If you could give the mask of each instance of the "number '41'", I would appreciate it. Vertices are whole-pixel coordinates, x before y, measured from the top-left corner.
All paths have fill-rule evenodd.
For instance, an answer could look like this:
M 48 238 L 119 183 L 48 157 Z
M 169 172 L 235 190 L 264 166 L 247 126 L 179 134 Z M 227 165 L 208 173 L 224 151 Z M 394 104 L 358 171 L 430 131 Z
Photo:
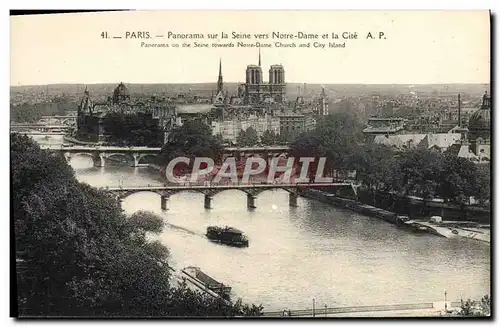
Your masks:
M 101 37 L 106 39 L 107 37 L 108 39 L 108 35 L 107 32 L 102 32 L 101 35 Z

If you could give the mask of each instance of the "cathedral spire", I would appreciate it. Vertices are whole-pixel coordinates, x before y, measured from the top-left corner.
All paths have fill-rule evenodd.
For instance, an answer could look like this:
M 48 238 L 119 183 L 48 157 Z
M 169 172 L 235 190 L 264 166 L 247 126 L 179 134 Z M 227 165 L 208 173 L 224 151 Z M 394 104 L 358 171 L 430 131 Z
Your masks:
M 219 65 L 219 74 L 217 84 L 217 93 L 221 91 L 222 91 L 223 87 L 222 67 L 221 59 L 220 58 Z
M 260 47 L 259 50 L 259 54 L 258 65 L 260 68 L 261 64 L 261 58 Z

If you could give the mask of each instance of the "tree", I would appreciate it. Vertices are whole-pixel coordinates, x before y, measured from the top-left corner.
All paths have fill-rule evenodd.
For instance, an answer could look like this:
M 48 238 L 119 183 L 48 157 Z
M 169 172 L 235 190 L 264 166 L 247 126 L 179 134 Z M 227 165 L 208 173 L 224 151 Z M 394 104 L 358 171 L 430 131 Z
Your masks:
M 138 212 L 126 218 L 118 202 L 104 193 L 76 180 L 69 166 L 59 157 L 42 150 L 27 137 L 11 135 L 12 198 L 17 272 L 18 309 L 20 316 L 165 316 L 176 315 L 185 316 L 208 315 L 218 316 L 260 314 L 260 307 L 248 306 L 209 298 L 205 295 L 173 285 L 168 264 L 169 251 L 162 243 L 151 241 L 147 234 L 162 232 L 163 220 L 150 212 Z
M 11 120 L 20 123 L 34 123 L 41 119 L 42 116 L 63 115 L 68 111 L 76 110 L 78 105 L 75 101 L 66 96 L 59 96 L 50 101 L 37 103 L 31 103 L 25 102 L 15 105 L 11 103 L 10 110 L 11 116 Z
M 324 144 L 322 140 L 315 136 L 309 136 L 305 135 L 295 140 L 290 146 L 290 154 L 295 157 L 316 157 L 325 155 L 325 151 Z
M 395 154 L 393 149 L 384 145 L 374 144 L 367 144 L 367 145 L 356 147 L 348 161 L 348 166 L 353 167 L 356 171 L 356 179 L 375 192 L 380 190 L 385 191 L 394 191 L 394 179 L 396 164 Z
M 254 146 L 258 143 L 259 139 L 257 132 L 253 127 L 249 127 L 245 130 L 241 130 L 238 135 L 237 138 L 237 142 L 239 146 Z
M 399 154 L 398 163 L 400 174 L 402 193 L 405 195 L 412 195 L 421 196 L 425 200 L 432 198 L 438 193 L 439 175 L 443 168 L 442 156 L 426 149 L 411 149 Z
M 277 143 L 281 145 L 287 145 L 294 141 L 296 139 L 294 135 L 288 132 L 281 132 L 277 137 Z
M 337 109 L 339 113 L 352 113 L 354 109 L 352 102 L 346 99 L 342 99 L 337 105 L 338 109 Z
M 470 196 L 476 196 L 482 193 L 481 189 L 485 186 L 480 179 L 481 177 L 476 164 L 464 158 L 460 158 L 449 154 L 445 154 L 442 156 L 443 162 L 439 176 L 437 192 L 440 197 L 447 201 L 462 205 L 468 204 Z
M 108 142 L 119 145 L 146 146 L 159 146 L 162 133 L 162 129 L 158 126 L 157 121 L 152 119 L 149 115 L 141 114 L 125 114 L 117 112 L 115 113 L 108 113 L 103 120 L 103 125 L 105 132 L 108 136 Z
M 135 228 L 135 229 L 142 230 L 146 232 L 160 233 L 164 227 L 164 223 L 162 219 L 156 215 L 150 212 L 141 210 L 134 213 L 127 219 L 129 224 Z
M 469 299 L 465 301 L 461 299 L 461 307 L 457 314 L 463 316 L 471 317 L 484 316 L 491 316 L 491 299 L 488 295 L 484 295 L 480 302 L 472 301 L 474 300 Z
M 220 144 L 224 144 L 225 142 L 224 138 L 223 138 L 222 134 L 218 133 L 220 134 L 215 135 L 215 141 L 219 143 Z
M 41 119 L 43 113 L 34 106 L 27 103 L 23 103 L 20 105 L 11 105 L 10 109 L 11 119 L 12 121 L 20 123 L 33 123 Z
M 328 160 L 328 167 L 331 172 L 334 170 L 342 170 L 355 169 L 348 163 L 352 162 L 349 159 L 353 150 L 357 147 L 362 138 L 362 126 L 352 114 L 343 112 L 341 113 L 333 113 L 325 117 L 318 122 L 315 130 L 308 134 L 321 140 L 324 146 Z
M 266 130 L 261 137 L 261 143 L 265 145 L 271 146 L 276 144 L 278 140 L 278 136 L 272 131 L 268 130 Z
M 180 156 L 184 156 L 192 158 L 197 156 L 200 157 L 207 157 L 211 158 L 217 163 L 222 157 L 222 144 L 220 138 L 213 136 L 210 127 L 202 122 L 196 120 L 186 122 L 180 127 L 174 130 L 169 136 L 168 142 L 163 147 L 160 153 L 157 157 L 158 164 L 165 166 L 173 159 Z
M 308 176 L 315 176 L 318 162 L 320 157 L 325 157 L 326 151 L 322 140 L 314 136 L 310 136 L 304 135 L 293 142 L 290 146 L 290 155 L 294 157 L 298 160 L 298 158 L 305 157 L 314 158 L 313 162 L 309 164 Z M 303 168 L 299 166 L 300 170 Z
M 477 173 L 476 177 L 476 181 L 478 185 L 478 193 L 474 195 L 479 202 L 487 205 L 491 203 L 491 166 L 482 164 L 480 165 L 476 165 Z

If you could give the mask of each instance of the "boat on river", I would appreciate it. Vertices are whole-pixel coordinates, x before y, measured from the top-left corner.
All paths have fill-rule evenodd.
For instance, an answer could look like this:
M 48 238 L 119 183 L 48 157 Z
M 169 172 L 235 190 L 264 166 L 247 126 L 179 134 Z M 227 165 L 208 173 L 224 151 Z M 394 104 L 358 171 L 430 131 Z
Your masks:
M 396 218 L 396 222 L 397 226 L 407 229 L 415 233 L 424 233 L 428 232 L 428 231 L 427 227 L 419 224 L 415 221 L 410 219 L 407 215 L 397 215 Z
M 438 216 L 432 216 L 429 221 L 411 220 L 405 221 L 406 224 L 417 230 L 425 231 L 438 236 L 449 238 L 464 238 L 473 239 L 489 243 L 491 242 L 489 225 L 481 225 L 475 222 L 467 221 L 442 221 L 442 218 Z
M 227 227 L 208 226 L 206 236 L 211 241 L 232 246 L 241 247 L 247 247 L 249 244 L 248 238 L 243 234 L 243 232 L 235 228 L 230 227 L 226 226 Z
M 198 267 L 189 266 L 183 269 L 182 268 L 182 272 L 189 277 L 193 279 L 198 283 L 202 284 L 206 288 L 213 292 L 218 294 L 224 298 L 228 298 L 231 291 L 231 287 L 219 282 L 205 273 Z

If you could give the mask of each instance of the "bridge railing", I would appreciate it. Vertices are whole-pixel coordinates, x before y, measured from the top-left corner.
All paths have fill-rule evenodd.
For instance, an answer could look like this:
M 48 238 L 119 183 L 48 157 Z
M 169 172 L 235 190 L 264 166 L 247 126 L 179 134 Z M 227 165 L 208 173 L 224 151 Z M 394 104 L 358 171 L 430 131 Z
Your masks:
M 387 311 L 412 310 L 423 310 L 435 308 L 435 302 L 428 302 L 426 303 L 394 304 L 390 305 L 355 306 L 339 307 L 319 307 L 314 309 L 292 310 L 270 311 L 263 313 L 263 316 L 274 317 L 312 316 L 325 316 L 331 314 L 353 313 Z M 460 302 L 451 302 L 451 307 L 460 307 Z
M 202 183 L 182 182 L 184 183 L 158 184 L 151 184 L 135 186 L 126 186 L 122 184 L 114 186 L 107 186 L 102 188 L 110 190 L 123 189 L 157 189 L 180 188 L 233 188 L 267 188 L 294 187 L 298 188 L 305 187 L 303 188 L 314 187 L 316 188 L 338 186 L 350 186 L 350 183 L 205 183 L 207 184 Z

